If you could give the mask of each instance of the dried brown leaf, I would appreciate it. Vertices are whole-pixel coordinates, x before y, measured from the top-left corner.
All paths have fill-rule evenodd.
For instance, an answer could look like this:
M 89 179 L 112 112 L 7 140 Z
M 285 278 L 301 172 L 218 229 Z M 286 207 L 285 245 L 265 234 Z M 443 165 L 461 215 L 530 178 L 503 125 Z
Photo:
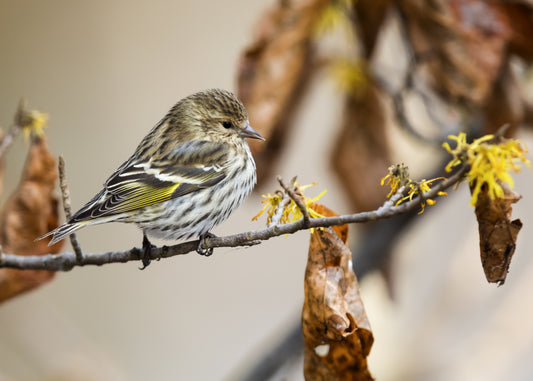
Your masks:
M 48 240 L 33 241 L 38 237 L 57 227 L 59 222 L 58 213 L 58 201 L 54 194 L 55 184 L 58 176 L 55 161 L 49 151 L 45 139 L 35 139 L 31 145 L 19 185 L 7 202 L 1 214 L 0 239 L 3 252 L 21 255 L 42 255 L 50 253 L 58 253 L 61 247 L 61 243 L 48 247 Z M 48 281 L 54 276 L 53 272 L 37 270 L 28 270 L 0 269 L 0 301 L 4 301 L 21 293 L 36 287 Z
M 493 2 L 488 2 L 481 0 L 406 0 L 401 4 L 412 46 L 419 57 L 423 56 L 427 58 L 424 65 L 431 77 L 435 90 L 449 99 L 458 99 L 474 105 L 481 105 L 491 93 L 493 84 L 507 58 L 507 44 L 511 35 L 508 18 L 505 12 Z
M 375 47 L 377 39 L 381 30 L 383 22 L 392 2 L 391 0 L 359 0 L 355 2 L 354 6 L 357 17 L 357 21 L 360 38 L 364 48 L 364 52 L 367 59 L 371 57 Z
M 489 196 L 485 186 L 481 188 L 475 208 L 479 228 L 481 261 L 487 280 L 492 283 L 504 284 L 515 249 L 517 236 L 522 226 L 522 222 L 519 219 L 511 220 L 512 209 L 511 204 L 516 202 L 522 197 L 503 185 L 504 193 L 504 197 L 492 200 Z
M 483 134 L 495 133 L 503 124 L 511 125 L 505 136 L 514 136 L 519 125 L 526 124 L 531 124 L 530 110 L 531 106 L 531 99 L 522 89 L 509 64 L 506 64 L 501 70 L 499 75 L 494 84 L 493 89 L 483 107 L 483 111 L 485 123 Z M 533 59 L 533 26 L 533 6 L 525 4 L 499 2 L 494 4 L 509 19 L 510 39 L 508 45 L 509 53 L 516 54 L 530 63 Z
M 488 97 L 482 109 L 485 122 L 483 132 L 485 134 L 495 134 L 504 125 L 510 126 L 505 132 L 505 136 L 510 137 L 515 135 L 516 131 L 521 123 L 526 120 L 527 102 L 519 87 L 516 79 L 511 71 L 509 66 L 505 66 L 502 70 L 500 75 L 494 84 L 492 92 Z
M 340 215 L 323 205 L 318 203 L 312 203 L 310 206 L 315 212 L 323 216 L 331 217 L 336 216 Z M 334 231 L 341 240 L 347 245 L 348 233 L 348 225 L 337 225 L 332 227 Z
M 530 62 L 533 61 L 533 39 L 530 37 L 533 36 L 533 3 L 503 2 L 497 2 L 493 5 L 500 7 L 501 11 L 505 13 L 509 21 L 508 26 L 511 32 L 510 36 L 509 47 L 511 53 L 517 55 L 523 59 Z
M 388 139 L 386 132 L 386 113 L 382 100 L 382 95 L 373 83 L 369 82 L 363 95 L 359 97 L 347 96 L 341 132 L 337 139 L 332 158 L 333 168 L 342 184 L 352 203 L 354 210 L 372 210 L 381 205 L 387 193 L 386 189 L 380 186 L 380 179 L 384 176 L 384 172 L 391 162 Z
M 269 173 L 277 155 L 283 146 L 284 138 L 290 125 L 287 121 L 296 104 L 301 92 L 301 86 L 308 70 L 309 47 L 313 28 L 317 19 L 330 0 L 281 0 L 263 15 L 257 26 L 255 39 L 244 51 L 241 57 L 238 70 L 238 95 L 247 108 L 253 127 L 267 139 L 259 144 L 249 142 L 257 163 L 259 181 Z
M 349 249 L 331 227 L 321 230 L 315 229 L 311 236 L 308 260 L 305 277 L 305 297 L 302 315 L 302 324 L 305 344 L 304 361 L 304 375 L 307 380 L 373 380 L 367 367 L 367 359 L 373 343 L 373 337 L 359 293 L 357 280 L 352 268 L 352 256 Z M 342 226 L 340 231 L 342 236 L 347 237 L 347 226 Z M 324 208 L 319 212 L 325 215 L 335 215 Z

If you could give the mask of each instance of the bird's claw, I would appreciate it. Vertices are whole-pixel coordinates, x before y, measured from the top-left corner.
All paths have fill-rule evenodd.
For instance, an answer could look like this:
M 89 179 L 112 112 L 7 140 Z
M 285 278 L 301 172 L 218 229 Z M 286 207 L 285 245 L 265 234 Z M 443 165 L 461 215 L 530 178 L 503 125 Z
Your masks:
M 205 238 L 214 238 L 217 236 L 211 233 L 206 233 L 206 234 L 200 237 L 200 241 L 196 250 L 198 254 L 202 255 L 207 257 L 212 255 L 213 251 L 213 248 L 209 248 L 205 249 L 204 250 L 203 245 Z
M 151 244 L 146 235 L 143 235 L 143 244 L 142 242 L 143 248 L 143 253 L 141 258 L 142 264 L 143 266 L 138 269 L 143 270 L 150 265 L 151 261 L 151 250 L 156 247 L 155 245 Z

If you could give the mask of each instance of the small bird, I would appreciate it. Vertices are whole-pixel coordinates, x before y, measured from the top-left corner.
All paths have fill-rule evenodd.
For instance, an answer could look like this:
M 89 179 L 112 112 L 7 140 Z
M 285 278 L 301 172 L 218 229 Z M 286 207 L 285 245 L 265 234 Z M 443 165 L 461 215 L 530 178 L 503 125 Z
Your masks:
M 84 226 L 117 221 L 137 224 L 143 232 L 143 268 L 150 264 L 150 251 L 153 246 L 147 236 L 171 240 L 187 239 L 197 235 L 201 239 L 196 252 L 202 255 L 211 256 L 213 249 L 204 249 L 202 245 L 206 237 L 213 237 L 209 230 L 228 218 L 250 193 L 256 182 L 256 168 L 246 138 L 266 140 L 250 126 L 246 109 L 233 93 L 219 89 L 212 89 L 193 94 L 179 101 L 139 144 L 132 156 L 113 173 L 104 184 L 103 189 L 65 223 L 38 239 L 53 235 L 49 245 L 56 243 Z

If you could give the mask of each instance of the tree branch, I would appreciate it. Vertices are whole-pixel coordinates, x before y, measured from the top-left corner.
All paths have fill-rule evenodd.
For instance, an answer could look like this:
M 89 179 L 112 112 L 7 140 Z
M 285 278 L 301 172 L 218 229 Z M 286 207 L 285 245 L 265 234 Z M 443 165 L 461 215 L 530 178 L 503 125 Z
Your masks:
M 377 210 L 333 217 L 311 218 L 307 224 L 304 219 L 283 225 L 274 225 L 264 229 L 245 232 L 223 237 L 216 237 L 210 238 L 203 243 L 206 248 L 251 246 L 274 237 L 286 234 L 292 234 L 305 229 L 366 222 L 387 218 L 404 213 L 419 207 L 422 198 L 418 197 L 410 202 L 395 205 L 397 198 L 389 199 Z M 75 254 L 69 252 L 39 256 L 22 256 L 11 254 L 0 253 L 0 268 L 5 267 L 27 270 L 28 269 L 58 271 L 68 271 L 77 266 L 100 265 L 140 260 L 144 252 L 140 247 L 125 251 L 98 253 L 84 253 L 80 262 Z M 151 249 L 151 259 L 167 258 L 173 256 L 186 254 L 197 251 L 199 240 L 186 242 L 171 246 Z M 438 192 L 448 188 L 459 182 L 468 169 L 468 166 L 463 166 L 449 178 L 437 184 L 429 191 L 423 194 L 423 199 L 438 197 Z
M 4 157 L 3 156 L 8 149 L 12 144 L 17 135 L 19 135 L 20 132 L 22 128 L 18 125 L 12 125 L 9 130 L 7 134 L 0 140 L 0 157 Z
M 25 120 L 27 102 L 23 97 L 19 102 L 15 115 L 14 120 L 14 124 L 10 127 L 8 132 L 0 140 L 0 158 L 4 156 L 5 153 L 8 149 L 13 143 L 15 139 L 20 133 L 22 129 L 23 124 Z
M 71 214 L 70 193 L 66 182 L 65 163 L 63 158 L 60 154 L 58 161 L 58 166 L 60 186 L 62 196 L 63 206 L 66 218 L 69 221 Z M 75 232 L 69 236 L 71 244 L 78 262 L 81 263 L 83 262 L 83 253 L 80 245 L 78 241 Z
M 303 215 L 304 227 L 307 228 L 309 227 L 310 219 L 311 218 L 308 210 L 303 201 L 301 194 L 299 194 L 298 189 L 296 185 L 296 177 L 291 181 L 292 189 L 287 186 L 284 182 L 280 176 L 276 178 L 284 190 L 289 196 L 295 203 Z

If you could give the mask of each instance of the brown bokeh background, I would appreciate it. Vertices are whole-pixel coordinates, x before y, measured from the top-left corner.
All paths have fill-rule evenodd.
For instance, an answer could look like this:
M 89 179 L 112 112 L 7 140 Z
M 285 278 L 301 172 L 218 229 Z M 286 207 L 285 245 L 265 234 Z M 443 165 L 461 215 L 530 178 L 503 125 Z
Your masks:
M 26 381 L 49 380 L 209 380 L 232 379 L 277 340 L 298 316 L 301 308 L 308 233 L 301 232 L 293 236 L 275 238 L 253 248 L 218 249 L 210 259 L 191 254 L 153 263 L 146 271 L 138 271 L 139 263 L 80 268 L 57 276 L 52 283 L 0 305 L 0 380 Z M 234 0 L 224 2 L 155 0 L 149 3 L 120 1 L 71 2 L 26 0 L 0 2 L 0 126 L 8 127 L 20 96 L 28 97 L 31 107 L 51 114 L 47 134 L 52 151 L 65 157 L 73 207 L 81 207 L 99 188 L 108 175 L 130 155 L 137 143 L 177 100 L 197 90 L 215 87 L 234 89 L 238 55 L 250 40 L 253 23 L 269 3 Z M 361 291 L 376 340 L 368 364 L 378 380 L 418 379 L 447 380 L 526 380 L 533 376 L 533 306 L 530 295 L 533 290 L 531 171 L 516 176 L 516 189 L 524 196 L 513 213 L 525 223 L 506 284 L 499 288 L 486 283 L 479 261 L 477 227 L 465 185 L 438 202 L 436 212 L 421 216 L 395 250 L 393 278 L 395 300 L 391 302 L 385 282 L 377 273 L 364 279 Z M 338 213 L 352 212 L 329 165 L 343 100 L 325 74 L 311 82 L 287 139 L 290 149 L 284 151 L 274 172 L 288 179 L 297 174 L 301 183 L 319 182 L 315 195 L 327 187 L 323 202 Z M 119 250 L 141 245 L 141 235 L 134 226 L 112 224 L 84 229 L 77 235 L 85 252 Z M 274 190 L 278 186 L 270 179 L 225 223 L 214 231 L 220 235 L 261 228 L 263 223 L 250 220 L 261 209 L 260 193 Z M 391 140 L 396 141 L 394 159 L 408 163 L 415 177 L 435 163 L 434 151 L 408 139 L 397 131 L 391 131 Z M 28 145 L 19 140 L 7 155 L 4 198 L 16 185 Z M 384 62 L 395 62 L 397 51 L 383 51 Z M 532 135 L 523 133 L 519 135 L 533 147 Z M 303 379 L 298 371 L 290 379 Z

